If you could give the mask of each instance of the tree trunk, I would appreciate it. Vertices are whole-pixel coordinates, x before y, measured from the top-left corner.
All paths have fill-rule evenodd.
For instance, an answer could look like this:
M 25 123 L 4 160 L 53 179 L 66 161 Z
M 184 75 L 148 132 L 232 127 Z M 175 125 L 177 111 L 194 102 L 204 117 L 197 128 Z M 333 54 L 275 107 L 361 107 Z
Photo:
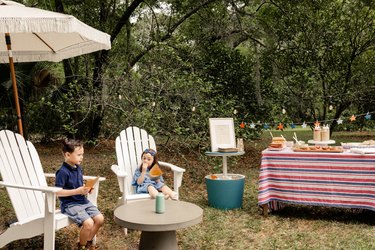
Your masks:
M 259 107 L 263 106 L 263 102 L 261 92 L 261 84 L 260 67 L 260 63 L 258 51 L 258 45 L 255 41 L 254 43 L 255 55 L 254 54 L 255 58 L 254 72 L 255 90 L 256 98 L 258 107 Z

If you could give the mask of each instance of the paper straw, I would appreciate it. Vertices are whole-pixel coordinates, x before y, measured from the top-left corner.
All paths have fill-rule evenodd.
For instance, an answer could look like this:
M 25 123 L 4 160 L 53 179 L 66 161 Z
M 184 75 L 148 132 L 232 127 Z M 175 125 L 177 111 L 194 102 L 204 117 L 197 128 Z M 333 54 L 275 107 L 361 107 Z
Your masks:
M 270 134 L 273 139 L 273 135 L 271 131 L 269 131 Z

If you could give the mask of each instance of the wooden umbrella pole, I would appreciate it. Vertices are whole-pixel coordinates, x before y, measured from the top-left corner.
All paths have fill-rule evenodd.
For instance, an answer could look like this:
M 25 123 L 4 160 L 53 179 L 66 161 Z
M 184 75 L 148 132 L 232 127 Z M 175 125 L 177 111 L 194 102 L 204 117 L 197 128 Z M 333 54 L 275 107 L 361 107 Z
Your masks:
M 11 75 L 13 90 L 14 99 L 16 107 L 17 116 L 18 126 L 19 133 L 23 136 L 22 120 L 21 115 L 19 100 L 18 95 L 18 91 L 15 73 L 13 58 L 11 46 L 11 41 L 10 34 L 6 32 L 5 37 L 6 43 L 8 52 L 9 60 Z

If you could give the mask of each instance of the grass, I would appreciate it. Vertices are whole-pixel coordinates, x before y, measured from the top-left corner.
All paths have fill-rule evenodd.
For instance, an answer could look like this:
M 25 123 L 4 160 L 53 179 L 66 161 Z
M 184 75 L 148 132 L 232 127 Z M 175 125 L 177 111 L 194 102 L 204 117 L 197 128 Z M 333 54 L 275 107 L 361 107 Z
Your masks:
M 204 209 L 203 223 L 177 231 L 179 249 L 333 249 L 375 249 L 374 234 L 375 216 L 374 211 L 293 205 L 288 205 L 282 210 L 265 218 L 261 214 L 257 204 L 257 181 L 262 151 L 270 141 L 270 136 L 267 131 L 259 140 L 246 142 L 245 155 L 238 157 L 230 157 L 228 162 L 229 166 L 229 172 L 242 174 L 246 176 L 245 188 L 242 208 L 226 211 L 213 208 L 208 205 L 206 189 L 204 181 L 205 175 L 220 172 L 221 161 L 216 157 L 206 157 L 203 152 L 186 151 L 166 148 L 162 145 L 158 145 L 160 159 L 176 164 L 186 169 L 180 196 L 182 200 L 197 204 Z M 99 199 L 99 207 L 105 217 L 105 224 L 97 236 L 102 249 L 137 249 L 140 231 L 130 231 L 126 238 L 122 230 L 113 220 L 113 212 L 116 206 L 117 199 L 120 195 L 116 178 L 110 170 L 110 166 L 116 162 L 113 142 L 109 142 L 94 148 L 86 148 L 83 166 L 86 174 L 106 176 L 107 180 L 101 183 Z M 59 144 L 45 145 L 35 144 L 46 172 L 55 172 L 62 162 Z M 73 249 L 78 238 L 78 230 L 74 225 L 57 232 L 56 243 L 56 249 Z M 11 204 L 4 189 L 0 189 L 0 232 L 6 228 L 6 223 L 15 218 Z M 333 139 L 339 142 L 361 141 L 374 138 L 375 132 L 342 132 L 333 134 Z M 42 249 L 43 241 L 42 235 L 31 239 L 20 240 L 7 245 L 6 249 Z M 307 130 L 291 130 L 287 131 L 272 131 L 275 137 L 281 134 L 290 141 L 295 131 L 300 139 L 306 141 L 312 137 L 311 131 Z

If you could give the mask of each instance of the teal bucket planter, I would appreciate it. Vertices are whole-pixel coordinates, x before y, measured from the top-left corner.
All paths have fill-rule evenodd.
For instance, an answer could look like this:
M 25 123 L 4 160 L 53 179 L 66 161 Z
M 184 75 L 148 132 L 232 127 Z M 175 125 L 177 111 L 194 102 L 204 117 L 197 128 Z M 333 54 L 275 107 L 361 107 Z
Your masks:
M 208 201 L 209 205 L 215 208 L 226 210 L 241 208 L 242 206 L 243 194 L 244 190 L 245 176 L 238 174 L 228 174 L 225 176 L 222 174 L 213 174 L 205 176 L 208 197 Z

